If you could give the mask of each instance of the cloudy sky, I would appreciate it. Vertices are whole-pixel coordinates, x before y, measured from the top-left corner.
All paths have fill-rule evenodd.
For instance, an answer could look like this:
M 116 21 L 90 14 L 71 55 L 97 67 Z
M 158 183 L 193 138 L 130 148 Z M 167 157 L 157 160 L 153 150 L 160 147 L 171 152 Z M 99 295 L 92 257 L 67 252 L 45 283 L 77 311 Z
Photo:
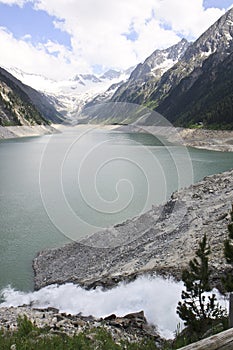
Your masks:
M 142 61 L 157 48 L 165 48 L 177 42 L 183 37 L 189 40 L 194 40 L 233 5 L 233 0 L 98 0 L 0 0 L 0 66 L 11 67 L 16 67 L 30 73 L 41 74 L 54 79 L 63 79 L 79 73 L 90 72 L 100 73 L 110 68 L 125 69 Z

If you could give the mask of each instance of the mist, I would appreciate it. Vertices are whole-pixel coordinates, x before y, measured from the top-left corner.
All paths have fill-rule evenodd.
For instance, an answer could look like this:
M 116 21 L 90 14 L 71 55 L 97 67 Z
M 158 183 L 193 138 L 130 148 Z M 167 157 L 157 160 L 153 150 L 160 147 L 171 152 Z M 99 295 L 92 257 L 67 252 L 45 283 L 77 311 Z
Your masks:
M 160 277 L 141 277 L 130 283 L 122 283 L 112 289 L 103 291 L 100 287 L 93 290 L 86 290 L 78 286 L 71 283 L 60 285 L 51 285 L 34 292 L 22 292 L 15 290 L 10 286 L 2 290 L 1 294 L 4 301 L 0 306 L 3 307 L 30 305 L 36 308 L 43 308 L 52 307 L 57 308 L 60 312 L 64 312 L 70 314 L 76 314 L 81 313 L 85 316 L 105 317 L 113 313 L 119 316 L 123 316 L 129 313 L 143 310 L 148 322 L 157 326 L 158 331 L 162 337 L 173 338 L 178 324 L 183 325 L 176 313 L 177 304 L 180 299 L 183 283 L 178 283 L 171 279 L 164 279 Z M 226 301 L 222 299 L 220 303 L 227 308 Z

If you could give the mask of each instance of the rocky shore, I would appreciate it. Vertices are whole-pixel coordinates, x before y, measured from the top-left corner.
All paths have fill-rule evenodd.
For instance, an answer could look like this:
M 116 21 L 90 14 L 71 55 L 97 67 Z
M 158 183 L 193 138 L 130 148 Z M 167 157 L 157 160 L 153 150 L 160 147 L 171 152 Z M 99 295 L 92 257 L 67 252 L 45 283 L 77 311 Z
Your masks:
M 169 142 L 188 147 L 193 147 L 202 149 L 206 149 L 216 151 L 229 152 L 233 152 L 233 131 L 221 130 L 211 130 L 199 128 L 195 129 L 181 128 L 180 127 L 176 128 L 171 125 L 163 126 L 162 127 L 156 126 L 147 126 L 134 124 L 134 125 L 123 126 L 119 126 L 117 129 L 118 131 L 130 133 L 137 133 L 139 132 L 144 133 L 148 133 L 154 135 L 158 137 L 161 136 L 169 141 Z
M 206 177 L 200 182 L 173 194 L 168 202 L 163 205 L 154 207 L 146 213 L 115 226 L 96 233 L 81 242 L 75 242 L 57 249 L 50 249 L 40 252 L 34 260 L 33 265 L 35 273 L 35 288 L 39 289 L 49 284 L 71 282 L 77 283 L 87 288 L 101 286 L 109 288 L 122 280 L 131 280 L 142 274 L 161 274 L 166 276 L 171 275 L 179 280 L 183 268 L 187 266 L 189 260 L 194 257 L 194 253 L 202 236 L 206 233 L 211 247 L 210 266 L 213 272 L 213 285 L 218 285 L 222 275 L 227 268 L 223 254 L 223 243 L 227 236 L 227 225 L 229 221 L 229 214 L 233 200 L 233 170 L 224 173 Z
M 195 129 L 167 127 L 133 125 L 123 126 L 111 125 L 95 125 L 89 124 L 88 127 L 91 131 L 91 129 L 99 128 L 107 130 L 113 130 L 130 133 L 131 132 L 144 132 L 167 138 L 169 142 L 180 144 L 183 146 L 199 148 L 217 151 L 229 152 L 233 152 L 233 131 L 218 130 Z M 64 131 L 70 128 L 79 130 L 87 128 L 87 124 L 82 124 L 68 127 L 67 125 L 57 124 L 56 125 L 46 126 L 42 125 L 30 126 L 14 126 L 4 127 L 0 126 L 0 139 L 16 138 L 21 137 L 40 136 Z
M 9 308 L 0 308 L 0 329 L 5 330 L 10 330 L 12 331 L 17 330 L 19 316 L 23 317 L 26 316 L 33 324 L 39 328 L 47 328 L 49 334 L 59 334 L 64 333 L 71 336 L 79 334 L 81 332 L 90 331 L 89 336 L 91 337 L 91 331 L 99 327 L 103 327 L 112 337 L 117 342 L 123 341 L 134 342 L 138 342 L 144 338 L 148 337 L 152 338 L 159 343 L 161 340 L 154 326 L 148 324 L 143 312 L 144 311 L 129 314 L 123 317 L 118 317 L 113 314 L 105 318 L 95 318 L 92 316 L 85 317 L 81 315 L 72 315 L 63 313 L 59 313 L 57 309 L 52 308 L 46 309 L 35 309 L 28 307 L 13 307 Z
M 6 139 L 22 137 L 40 136 L 48 134 L 53 134 L 58 132 L 53 126 L 45 125 L 36 125 L 34 126 L 12 126 L 6 127 L 0 126 L 0 139 Z
M 183 140 L 182 144 L 185 146 L 189 146 L 191 147 L 207 149 L 217 151 L 229 152 L 233 152 L 233 131 L 219 130 L 192 129 L 178 128 L 179 137 Z

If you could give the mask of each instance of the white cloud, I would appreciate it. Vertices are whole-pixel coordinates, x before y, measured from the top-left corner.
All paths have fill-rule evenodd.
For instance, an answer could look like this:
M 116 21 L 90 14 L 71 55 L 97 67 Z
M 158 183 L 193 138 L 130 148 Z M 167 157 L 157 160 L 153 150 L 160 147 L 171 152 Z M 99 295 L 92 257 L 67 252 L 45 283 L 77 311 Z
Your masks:
M 202 0 L 191 0 L 184 2 L 177 0 L 120 0 L 116 1 L 102 0 L 68 0 L 37 0 L 36 4 L 37 8 L 42 9 L 65 21 L 57 23 L 57 26 L 70 33 L 73 37 L 72 42 L 74 53 L 79 54 L 91 65 L 96 64 L 125 68 L 138 62 L 144 59 L 157 48 L 167 47 L 175 43 L 179 40 L 181 35 L 194 39 L 210 26 L 216 19 L 222 15 L 224 11 L 217 9 L 204 9 Z M 134 42 L 129 41 L 122 33 L 129 33 L 130 29 L 134 29 L 138 35 L 138 39 Z M 170 29 L 164 29 L 162 24 L 168 24 Z
M 137 54 L 140 59 L 144 58 L 150 55 L 155 49 L 159 49 L 166 48 L 172 45 L 180 40 L 180 38 L 174 31 L 170 30 L 166 30 L 162 28 L 157 20 L 153 19 L 140 29 L 138 39 L 134 44 L 134 48 Z
M 217 8 L 212 8 L 204 9 L 202 0 L 191 0 L 182 2 L 178 0 L 163 0 L 156 3 L 155 17 L 169 25 L 174 31 L 192 39 L 196 38 L 199 36 L 212 24 L 222 15 L 226 12 Z
M 30 41 L 32 38 L 31 34 L 27 34 L 25 35 L 21 38 L 21 39 L 25 41 Z
M 26 39 L 16 40 L 4 30 L 0 32 L 0 43 L 4 44 L 4 52 L 0 62 L 6 61 L 6 55 L 12 64 L 24 69 L 58 77 L 90 70 L 91 66 L 97 65 L 122 69 L 134 65 L 143 60 L 157 48 L 163 48 L 174 44 L 183 36 L 193 40 L 205 30 L 219 17 L 223 14 L 223 10 L 212 8 L 204 9 L 202 0 L 191 0 L 184 2 L 177 0 L 120 0 L 116 1 L 102 0 L 32 0 L 36 10 L 43 10 L 57 18 L 54 22 L 55 27 L 70 33 L 72 47 L 71 51 L 59 44 L 49 41 L 45 44 L 34 46 Z M 15 3 L 21 5 L 28 0 L 0 0 L 2 2 L 10 4 Z M 125 34 L 133 31 L 137 34 L 135 42 L 128 39 Z M 15 56 L 14 51 L 19 50 L 19 55 Z
M 54 79 L 63 79 L 69 76 L 73 76 L 74 70 L 79 71 L 85 71 L 90 69 L 86 63 L 81 59 L 77 62 L 73 60 L 73 55 L 65 47 L 49 41 L 45 44 L 39 44 L 35 47 L 29 42 L 22 39 L 18 40 L 14 38 L 12 34 L 2 27 L 0 27 L 0 47 L 5 49 L 1 51 L 0 66 L 11 67 L 17 67 L 27 72 L 35 73 L 47 76 Z
M 23 5 L 29 1 L 31 0 L 0 0 L 0 4 L 1 3 L 9 5 L 17 5 L 21 7 L 23 7 Z

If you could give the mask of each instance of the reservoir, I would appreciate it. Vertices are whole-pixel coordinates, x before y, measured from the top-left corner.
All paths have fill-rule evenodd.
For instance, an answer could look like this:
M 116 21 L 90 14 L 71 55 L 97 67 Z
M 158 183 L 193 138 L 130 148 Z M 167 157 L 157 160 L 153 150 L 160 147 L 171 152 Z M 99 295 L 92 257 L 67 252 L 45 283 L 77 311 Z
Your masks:
M 116 224 L 149 210 L 152 205 L 164 203 L 177 188 L 186 187 L 208 175 L 231 169 L 233 165 L 233 153 L 224 153 L 183 147 L 171 144 L 150 134 L 118 132 L 111 130 L 83 126 L 79 128 L 68 128 L 63 133 L 41 137 L 23 138 L 0 141 L 0 221 L 1 225 L 0 262 L 1 269 L 0 278 L 0 290 L 8 285 L 22 291 L 33 291 L 33 281 L 32 260 L 39 250 L 59 246 L 84 237 L 103 228 Z

